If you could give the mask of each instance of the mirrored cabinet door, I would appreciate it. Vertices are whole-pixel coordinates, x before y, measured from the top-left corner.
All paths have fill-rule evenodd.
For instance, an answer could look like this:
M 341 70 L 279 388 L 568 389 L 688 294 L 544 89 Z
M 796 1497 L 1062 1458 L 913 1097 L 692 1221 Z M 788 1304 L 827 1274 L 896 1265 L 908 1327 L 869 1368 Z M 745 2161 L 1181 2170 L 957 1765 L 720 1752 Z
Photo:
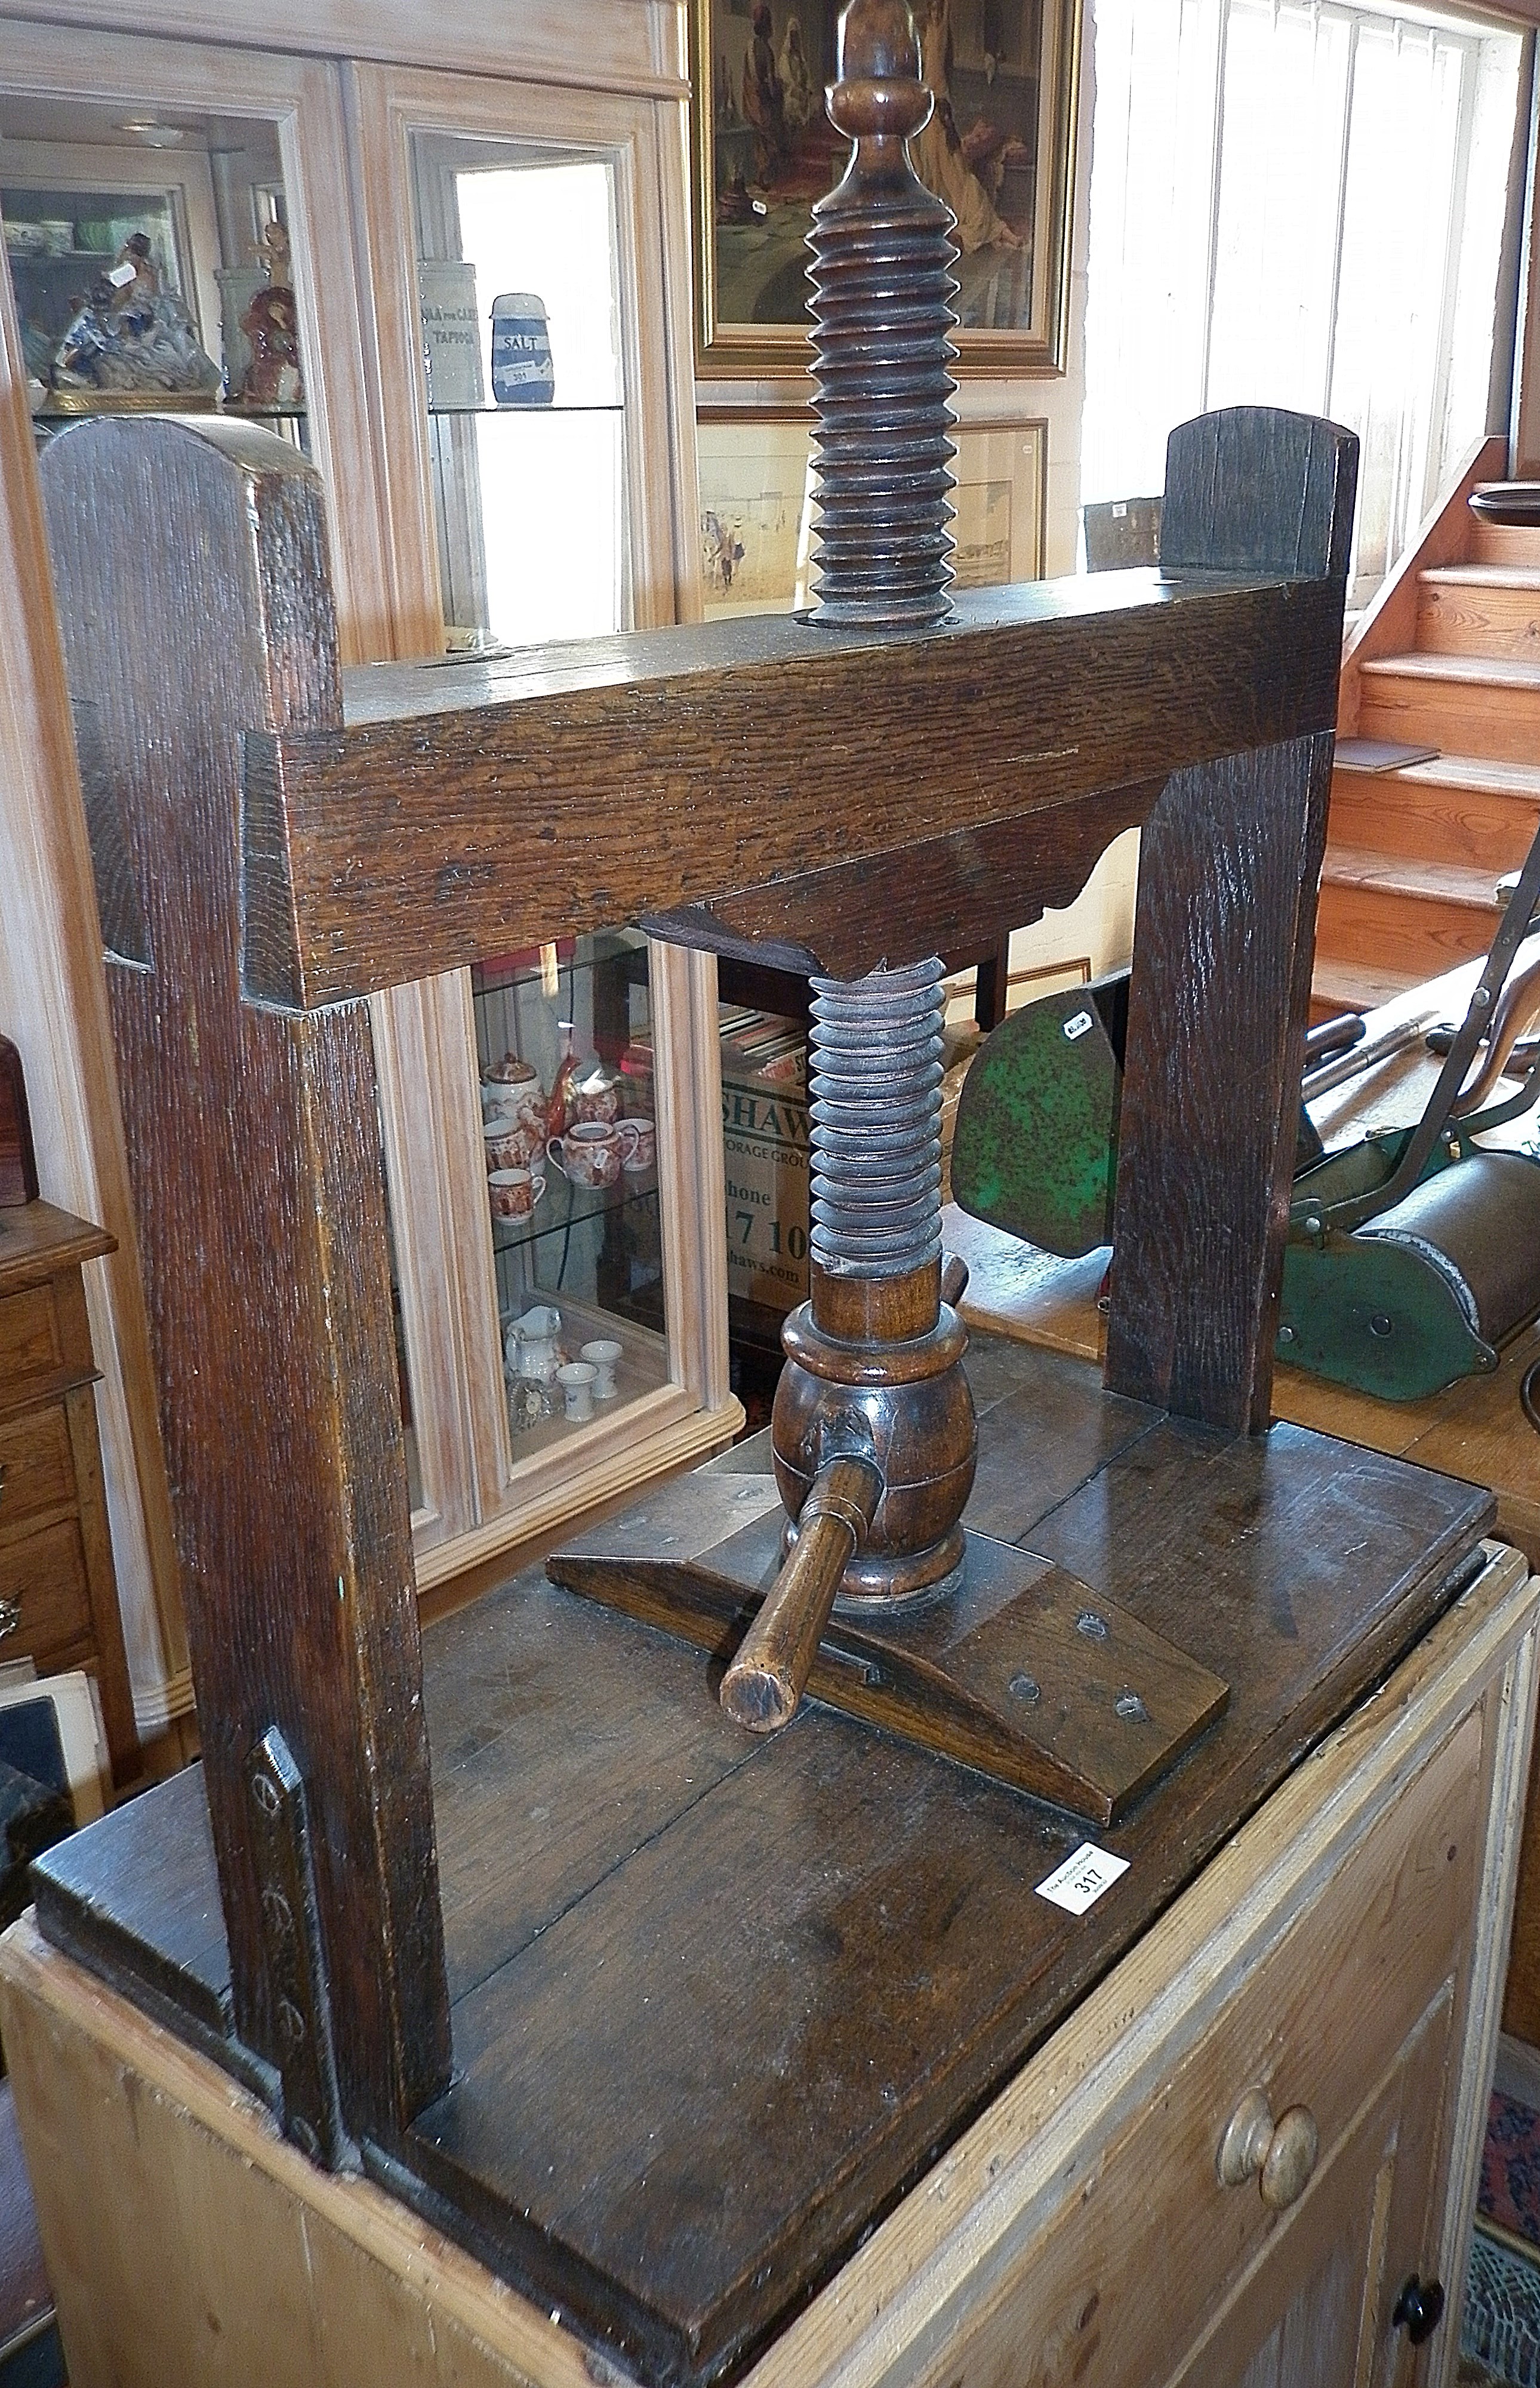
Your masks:
M 568 155 L 527 145 L 417 130 L 410 139 L 415 256 L 432 484 L 445 624 L 451 646 L 524 645 L 620 629 L 629 617 L 622 311 L 613 165 L 605 155 Z
M 156 406 L 239 416 L 300 446 L 323 477 L 344 663 L 428 658 L 447 671 L 549 641 L 667 623 L 698 611 L 682 82 L 667 73 L 637 92 L 584 90 L 575 33 L 573 86 L 466 77 L 102 32 L 61 44 L 55 29 L 8 23 L 0 66 L 0 204 L 40 439 L 83 413 Z M 420 1583 L 426 1585 L 728 1439 L 741 1415 L 727 1388 L 720 1100 L 713 963 L 625 934 L 567 942 L 551 943 L 392 992 L 372 1003 L 395 1276 L 396 1332 Z
M 422 1413 L 421 1383 L 458 1381 L 461 1515 L 425 1496 L 418 1542 L 422 1581 L 727 1440 L 741 1414 L 727 1390 L 719 1086 L 712 963 L 624 932 L 566 940 L 553 939 L 378 1004 L 375 1027 L 388 1117 L 408 1399 Z M 673 426 L 688 424 L 688 322 L 666 263 L 671 156 L 672 112 L 647 98 L 358 69 L 349 79 L 361 152 L 395 564 L 435 670 L 515 669 L 524 650 L 675 619 L 695 598 L 693 454 Z M 407 1249 L 425 1225 L 425 1246 L 443 1231 L 438 1267 L 414 1267 Z M 431 1047 L 438 1058 L 430 1083 L 413 1084 L 413 1066 Z

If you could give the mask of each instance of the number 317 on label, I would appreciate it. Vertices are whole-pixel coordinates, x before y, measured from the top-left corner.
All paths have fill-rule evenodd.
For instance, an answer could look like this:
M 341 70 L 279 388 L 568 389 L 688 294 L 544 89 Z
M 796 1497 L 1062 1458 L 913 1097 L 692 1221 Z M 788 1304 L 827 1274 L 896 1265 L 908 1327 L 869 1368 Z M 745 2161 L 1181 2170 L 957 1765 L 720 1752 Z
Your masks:
M 1050 1876 L 1035 1886 L 1037 1894 L 1073 1915 L 1083 1913 L 1129 1867 L 1129 1861 L 1087 1842 L 1075 1850 Z

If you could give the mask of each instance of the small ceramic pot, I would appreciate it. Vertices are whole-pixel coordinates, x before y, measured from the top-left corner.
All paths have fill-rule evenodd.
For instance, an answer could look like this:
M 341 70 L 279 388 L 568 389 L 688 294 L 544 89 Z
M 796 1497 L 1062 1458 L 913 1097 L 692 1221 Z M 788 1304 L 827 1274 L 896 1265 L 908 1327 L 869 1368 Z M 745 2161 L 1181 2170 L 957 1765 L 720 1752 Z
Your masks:
M 562 1392 L 567 1420 L 580 1423 L 592 1417 L 598 1376 L 598 1369 L 588 1361 L 580 1360 L 561 1365 L 556 1372 L 556 1380 Z
M 602 1339 L 585 1343 L 580 1350 L 581 1360 L 591 1365 L 597 1372 L 593 1389 L 595 1400 L 606 1400 L 613 1397 L 617 1390 L 615 1371 L 623 1355 L 623 1346 L 617 1340 Z
M 541 1082 L 534 1067 L 511 1053 L 481 1079 L 481 1097 L 484 1118 L 489 1125 L 501 1119 L 510 1124 L 544 1124 L 546 1099 Z
M 545 1384 L 554 1383 L 563 1358 L 557 1340 L 561 1327 L 561 1315 L 553 1305 L 536 1305 L 515 1321 L 505 1341 L 505 1356 L 515 1377 Z
M 623 1081 L 619 1073 L 604 1062 L 597 1061 L 580 1065 L 569 1080 L 566 1094 L 566 1117 L 568 1125 L 587 1122 L 613 1123 L 619 1119 L 622 1106 Z
M 618 1182 L 630 1143 L 624 1127 L 599 1121 L 586 1121 L 569 1127 L 564 1135 L 551 1137 L 547 1149 L 551 1159 L 574 1186 L 592 1188 L 611 1187 Z
M 524 1165 L 509 1165 L 493 1168 L 488 1178 L 490 1205 L 493 1218 L 512 1222 L 528 1218 L 547 1191 L 544 1175 L 536 1175 Z
M 627 1174 L 639 1175 L 653 1169 L 656 1164 L 657 1154 L 655 1124 L 650 1117 L 633 1116 L 621 1124 L 630 1138 L 629 1148 L 623 1157 L 623 1167 Z
M 484 1150 L 488 1172 L 530 1167 L 544 1145 L 544 1117 L 516 1117 L 500 1113 L 484 1125 Z

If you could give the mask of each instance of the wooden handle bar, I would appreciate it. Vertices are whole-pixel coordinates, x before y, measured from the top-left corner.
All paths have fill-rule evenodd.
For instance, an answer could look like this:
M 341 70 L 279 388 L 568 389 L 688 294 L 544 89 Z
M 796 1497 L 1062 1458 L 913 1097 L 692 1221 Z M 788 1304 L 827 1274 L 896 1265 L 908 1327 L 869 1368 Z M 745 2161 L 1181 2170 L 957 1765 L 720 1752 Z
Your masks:
M 844 1455 L 827 1462 L 815 1477 L 800 1513 L 798 1539 L 724 1677 L 720 1704 L 735 1722 L 751 1731 L 767 1734 L 789 1721 L 803 1692 L 846 1565 L 860 1547 L 882 1493 L 882 1479 L 873 1460 Z

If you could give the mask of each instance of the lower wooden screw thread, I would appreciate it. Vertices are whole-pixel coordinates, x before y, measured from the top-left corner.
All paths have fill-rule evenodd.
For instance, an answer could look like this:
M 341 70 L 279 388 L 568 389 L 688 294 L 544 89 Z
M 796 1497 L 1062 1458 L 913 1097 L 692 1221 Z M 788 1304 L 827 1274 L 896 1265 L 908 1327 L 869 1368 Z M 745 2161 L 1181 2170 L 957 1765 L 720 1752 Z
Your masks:
M 845 1454 L 825 1464 L 813 1482 L 800 1514 L 798 1539 L 725 1675 L 720 1695 L 722 1708 L 741 1727 L 763 1734 L 775 1731 L 790 1721 L 804 1690 L 846 1566 L 861 1546 L 883 1491 L 880 1474 L 871 1460 Z
M 934 1262 L 940 1250 L 940 1127 L 944 996 L 942 961 L 933 957 L 890 970 L 880 968 L 853 982 L 813 977 L 809 1098 L 812 1257 L 821 1270 L 836 1277 L 884 1278 L 906 1276 Z

